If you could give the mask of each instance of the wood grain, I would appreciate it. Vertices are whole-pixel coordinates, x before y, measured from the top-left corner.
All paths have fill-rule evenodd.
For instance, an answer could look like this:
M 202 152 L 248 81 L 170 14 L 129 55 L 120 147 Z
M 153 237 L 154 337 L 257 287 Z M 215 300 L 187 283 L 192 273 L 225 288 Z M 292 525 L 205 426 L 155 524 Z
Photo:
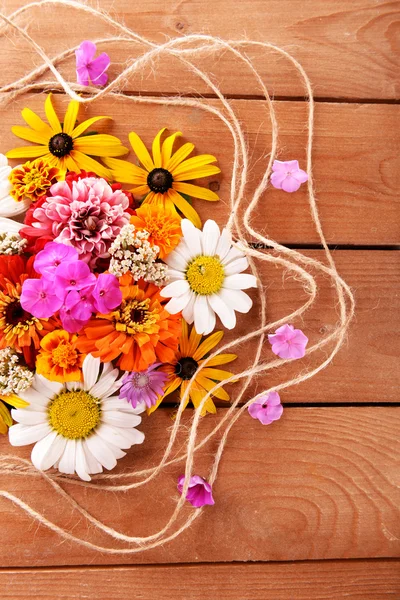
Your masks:
M 96 564 L 157 563 L 290 560 L 342 558 L 397 557 L 400 551 L 399 506 L 398 432 L 400 424 L 400 410 L 395 408 L 294 408 L 286 409 L 282 420 L 265 428 L 245 414 L 230 434 L 214 491 L 216 505 L 208 509 L 176 540 L 162 547 L 131 556 L 110 555 L 89 550 L 68 542 L 61 542 L 57 535 L 38 525 L 5 500 L 0 501 L 0 539 L 3 566 L 36 566 Z M 176 502 L 176 481 L 182 470 L 182 465 L 168 467 L 162 475 L 145 487 L 128 493 L 113 493 L 66 486 L 83 505 L 108 524 L 132 535 L 150 534 L 164 525 Z M 15 476 L 3 477 L 1 488 L 14 492 L 52 519 L 83 537 L 108 545 L 110 541 L 90 527 L 63 501 L 55 498 L 41 479 Z M 119 469 L 148 466 L 158 461 L 166 441 L 166 430 L 171 424 L 168 411 L 160 410 L 143 422 L 143 429 L 148 437 L 144 445 L 133 449 L 119 464 Z M 195 472 L 206 476 L 216 442 L 212 441 L 196 458 Z M 210 430 L 222 415 L 222 409 L 218 417 L 202 419 L 200 437 Z M 28 458 L 29 448 L 12 448 L 12 452 Z M 3 437 L 0 441 L 0 453 L 11 452 L 7 442 Z M 187 517 L 192 509 L 188 506 L 184 513 Z M 181 437 L 175 450 L 181 449 Z
M 400 243 L 399 197 L 397 192 L 400 186 L 400 142 L 396 127 L 400 118 L 400 105 L 342 105 L 323 103 L 316 107 L 316 131 L 313 168 L 321 217 L 328 242 L 336 244 L 386 245 Z M 203 184 L 219 190 L 221 201 L 212 204 L 202 200 L 194 200 L 194 206 L 204 221 L 211 216 L 223 226 L 228 217 L 233 144 L 229 133 L 220 120 L 198 109 L 142 105 L 107 99 L 81 111 L 80 118 L 101 114 L 112 116 L 115 122 L 95 125 L 99 131 L 106 130 L 119 136 L 129 148 L 128 133 L 133 130 L 137 131 L 149 145 L 159 129 L 166 126 L 172 131 L 181 130 L 184 134 L 184 141 L 189 140 L 196 144 L 197 153 L 216 153 L 222 172 L 220 176 L 203 180 Z M 307 197 L 306 186 L 294 194 L 288 194 L 270 187 L 261 199 L 252 219 L 252 226 L 279 242 L 307 244 L 320 242 L 311 218 Z M 255 190 L 265 170 L 270 149 L 271 131 L 268 115 L 263 102 L 238 100 L 231 102 L 243 125 L 250 152 L 251 166 L 243 207 L 247 207 L 250 194 Z M 281 131 L 280 136 L 279 159 L 297 158 L 304 168 L 305 160 L 307 105 L 303 102 L 276 102 L 275 106 Z M 0 110 L 2 125 L 1 152 L 26 144 L 11 133 L 11 125 L 22 124 L 20 110 L 27 105 L 44 117 L 44 95 L 32 95 Z M 66 99 L 57 94 L 55 104 L 62 119 L 67 103 Z M 136 161 L 132 150 L 129 158 Z
M 3 600 L 28 600 L 42 598 L 49 600 L 76 600 L 84 598 L 100 600 L 157 600 L 170 597 L 176 600 L 304 600 L 376 600 L 397 599 L 400 594 L 400 566 L 398 561 L 380 560 L 362 561 L 315 561 L 311 563 L 231 564 L 134 567 L 71 569 L 5 570 L 0 572 L 0 583 Z
M 220 0 L 212 5 L 212 13 L 208 0 L 166 0 L 161 3 L 155 0 L 149 0 L 144 4 L 107 0 L 102 0 L 100 7 L 123 21 L 136 32 L 154 41 L 164 41 L 168 38 L 194 33 L 212 34 L 227 39 L 249 39 L 272 42 L 291 52 L 302 64 L 314 84 L 317 97 L 367 99 L 371 98 L 398 99 L 400 87 L 398 55 L 398 35 L 399 11 L 397 1 L 373 0 L 305 0 L 269 0 L 241 0 L 239 13 L 236 0 Z M 112 29 L 90 16 L 52 6 L 46 9 L 33 11 L 17 20 L 21 26 L 30 23 L 30 34 L 52 56 L 87 39 L 98 39 L 113 35 Z M 207 88 L 195 77 L 189 75 L 176 60 L 163 60 L 133 77 L 129 83 L 130 90 L 166 92 L 208 92 Z M 294 97 L 302 96 L 304 92 L 298 76 L 286 60 L 270 51 L 250 50 L 246 51 L 253 59 L 273 95 Z M 196 62 L 213 74 L 225 93 L 237 95 L 253 95 L 258 93 L 253 77 L 227 53 L 214 57 L 203 56 Z M 8 69 L 0 74 L 0 83 L 9 83 L 12 77 L 22 75 L 41 62 L 19 35 L 9 33 L 0 40 L 0 51 L 2 55 L 7 52 Z M 142 48 L 119 44 L 104 43 L 101 49 L 109 52 L 113 65 L 110 73 L 115 76 L 130 57 L 141 54 Z M 7 15 L 22 5 L 21 0 L 7 0 L 5 8 Z M 74 64 L 72 60 L 63 70 L 75 82 Z M 64 30 L 69 35 L 60 35 L 60 22 Z

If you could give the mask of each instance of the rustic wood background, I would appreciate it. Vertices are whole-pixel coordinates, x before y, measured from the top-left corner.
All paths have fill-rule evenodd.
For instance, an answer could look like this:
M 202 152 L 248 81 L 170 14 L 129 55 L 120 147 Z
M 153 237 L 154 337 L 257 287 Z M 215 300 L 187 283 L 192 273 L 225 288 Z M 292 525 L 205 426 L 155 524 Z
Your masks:
M 286 408 L 282 420 L 266 428 L 244 416 L 231 432 L 215 488 L 217 504 L 177 540 L 158 549 L 131 556 L 99 554 L 65 542 L 24 515 L 4 499 L 0 502 L 1 598 L 8 599 L 61 598 L 214 600 L 379 600 L 400 598 L 399 431 L 400 270 L 399 265 L 399 94 L 400 2 L 379 0 L 146 0 L 101 0 L 98 5 L 123 19 L 129 27 L 155 41 L 198 31 L 232 39 L 248 38 L 270 41 L 288 49 L 303 64 L 313 83 L 317 101 L 314 167 L 322 221 L 340 272 L 356 293 L 357 311 L 347 342 L 330 367 L 318 377 L 281 395 Z M 115 118 L 111 131 L 126 140 L 128 131 L 136 129 L 149 143 L 160 126 L 181 130 L 200 152 L 216 152 L 223 172 L 212 184 L 220 189 L 222 201 L 214 206 L 212 216 L 222 225 L 226 220 L 232 145 L 220 122 L 200 111 L 149 107 L 107 100 L 88 108 L 88 114 L 107 114 Z M 79 501 L 113 526 L 133 534 L 150 534 L 163 525 L 174 506 L 177 469 L 171 467 L 143 492 L 118 495 L 68 487 Z M 254 161 L 249 189 L 257 183 L 270 141 L 270 126 L 265 108 L 250 76 L 227 55 L 200 61 L 212 73 L 241 116 Z M 249 52 L 273 94 L 281 130 L 280 157 L 299 159 L 304 166 L 306 106 L 300 81 L 290 66 L 270 52 Z M 269 189 L 253 220 L 274 239 L 323 258 L 309 214 L 305 189 L 291 196 Z M 102 23 L 73 12 L 50 6 L 20 18 L 50 55 L 87 40 L 110 34 Z M 99 543 L 107 543 L 60 500 L 54 500 L 40 479 L 10 478 L 0 483 L 62 525 Z M 130 92 L 154 95 L 182 93 L 210 95 L 203 85 L 183 71 L 177 61 L 162 60 L 128 82 Z M 263 267 L 270 318 L 280 317 L 295 309 L 303 297 L 298 281 L 285 278 L 279 268 Z M 153 465 L 162 452 L 172 407 L 165 407 L 144 422 L 147 441 L 120 463 L 121 467 Z M 16 34 L 0 36 L 0 84 L 7 83 L 39 63 L 39 59 Z M 312 341 L 335 325 L 334 297 L 328 281 L 322 279 L 317 305 L 305 316 L 302 326 Z M 1 110 L 2 153 L 18 144 L 9 129 L 20 121 L 19 109 L 27 105 L 43 114 L 43 95 L 34 93 Z M 112 60 L 111 76 L 116 74 L 133 51 L 121 44 L 104 45 Z M 295 373 L 298 363 L 290 369 L 254 379 L 254 390 Z M 215 442 L 202 451 L 196 464 L 198 472 L 207 472 Z M 240 318 L 236 334 L 246 332 L 255 313 Z M 200 432 L 207 432 L 226 409 L 220 407 L 218 416 L 204 419 Z M 8 14 L 25 4 L 20 0 L 4 0 L 3 7 Z M 244 367 L 252 346 L 242 349 L 236 368 Z M 199 200 L 195 205 L 204 219 L 208 216 L 209 205 Z M 63 64 L 62 71 L 73 78 L 73 62 Z M 67 101 L 57 94 L 55 103 L 62 111 Z M 0 440 L 0 452 L 10 451 L 5 438 Z M 21 448 L 17 454 L 28 458 L 30 449 Z

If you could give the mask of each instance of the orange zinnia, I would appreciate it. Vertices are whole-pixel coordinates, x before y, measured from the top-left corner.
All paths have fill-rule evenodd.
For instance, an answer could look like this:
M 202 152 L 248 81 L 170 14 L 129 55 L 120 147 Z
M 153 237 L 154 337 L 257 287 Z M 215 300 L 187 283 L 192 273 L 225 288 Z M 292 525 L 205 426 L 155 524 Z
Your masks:
M 159 206 L 150 204 L 143 204 L 136 211 L 136 215 L 132 216 L 130 221 L 134 226 L 136 230 L 145 230 L 150 234 L 149 241 L 151 244 L 159 247 L 159 257 L 163 259 L 178 245 L 182 237 L 182 233 L 180 224 L 181 220 L 175 210 L 169 209 L 160 210 Z
M 152 284 L 136 284 L 130 274 L 126 273 L 119 280 L 123 298 L 121 305 L 118 309 L 107 314 L 98 314 L 88 322 L 78 340 L 77 347 L 83 352 L 90 353 L 95 357 L 100 357 L 102 362 L 109 362 L 119 357 L 117 365 L 124 371 L 144 371 L 152 364 L 157 361 L 168 363 L 173 361 L 178 345 L 178 341 L 181 329 L 181 322 L 180 315 L 170 315 L 163 307 L 164 299 L 160 296 L 158 287 Z
M 56 330 L 46 335 L 40 342 L 41 349 L 36 360 L 36 372 L 44 376 L 51 381 L 63 383 L 71 381 L 82 381 L 82 367 L 83 361 L 86 355 L 79 353 L 76 347 L 77 335 L 71 334 L 64 330 Z
M 56 321 L 52 319 L 37 319 L 23 309 L 20 303 L 20 297 L 23 283 L 29 277 L 36 277 L 30 266 L 31 262 L 26 263 L 19 255 L 9 256 L 2 255 L 0 259 L 0 349 L 10 347 L 23 354 L 26 362 L 29 366 L 33 367 L 36 350 L 40 348 L 40 339 L 55 328 Z

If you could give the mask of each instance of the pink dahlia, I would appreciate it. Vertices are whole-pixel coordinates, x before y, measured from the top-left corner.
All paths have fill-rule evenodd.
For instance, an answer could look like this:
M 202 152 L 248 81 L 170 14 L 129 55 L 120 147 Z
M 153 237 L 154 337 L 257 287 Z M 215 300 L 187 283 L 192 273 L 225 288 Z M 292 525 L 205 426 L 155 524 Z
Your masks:
M 126 211 L 129 206 L 129 200 L 126 194 L 120 189 L 114 190 L 103 178 L 88 177 L 75 181 L 61 181 L 54 184 L 50 189 L 49 195 L 43 203 L 33 211 L 31 227 L 50 237 L 56 242 L 72 246 L 77 249 L 80 259 L 94 267 L 98 258 L 107 258 L 110 245 L 119 233 L 123 226 L 129 223 L 130 214 Z

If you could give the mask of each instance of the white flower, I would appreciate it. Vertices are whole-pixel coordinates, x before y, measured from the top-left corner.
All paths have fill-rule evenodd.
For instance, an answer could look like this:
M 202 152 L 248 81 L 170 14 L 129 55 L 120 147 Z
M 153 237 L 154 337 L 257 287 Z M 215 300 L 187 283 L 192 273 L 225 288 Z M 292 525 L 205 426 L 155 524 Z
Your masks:
M 209 219 L 205 224 L 202 231 L 198 229 L 188 220 L 184 219 L 181 223 L 183 239 L 174 251 L 166 257 L 165 261 L 169 267 L 168 273 L 171 283 L 161 290 L 161 296 L 172 299 L 164 306 L 172 315 L 182 311 L 183 318 L 190 324 L 194 322 L 197 333 L 205 335 L 215 329 L 216 313 L 227 330 L 234 328 L 236 321 L 235 311 L 246 314 L 252 306 L 252 299 L 242 290 L 258 286 L 254 275 L 241 273 L 249 266 L 245 253 L 232 246 L 231 234 L 225 228 L 221 233 L 215 221 Z
M 117 380 L 119 372 L 111 363 L 104 364 L 102 372 L 99 378 L 100 360 L 88 354 L 83 363 L 84 383 L 76 382 L 63 384 L 47 380 L 43 376 L 36 374 L 31 387 L 18 395 L 30 404 L 25 408 L 12 410 L 12 417 L 19 423 L 9 428 L 9 442 L 16 447 L 35 443 L 31 456 L 32 463 L 38 470 L 46 470 L 54 466 L 62 473 L 71 474 L 75 472 L 83 480 L 90 481 L 90 474 L 100 473 L 104 468 L 111 469 L 115 467 L 117 460 L 127 454 L 121 450 L 143 442 L 144 434 L 134 428 L 142 421 L 139 415 L 145 408 L 144 402 L 134 409 L 126 400 L 120 400 L 116 393 L 122 385 L 122 379 Z
M 0 217 L 13 217 L 26 212 L 30 205 L 30 199 L 24 199 L 18 202 L 10 196 L 11 184 L 8 178 L 12 170 L 12 167 L 8 165 L 8 159 L 2 154 L 0 154 Z

